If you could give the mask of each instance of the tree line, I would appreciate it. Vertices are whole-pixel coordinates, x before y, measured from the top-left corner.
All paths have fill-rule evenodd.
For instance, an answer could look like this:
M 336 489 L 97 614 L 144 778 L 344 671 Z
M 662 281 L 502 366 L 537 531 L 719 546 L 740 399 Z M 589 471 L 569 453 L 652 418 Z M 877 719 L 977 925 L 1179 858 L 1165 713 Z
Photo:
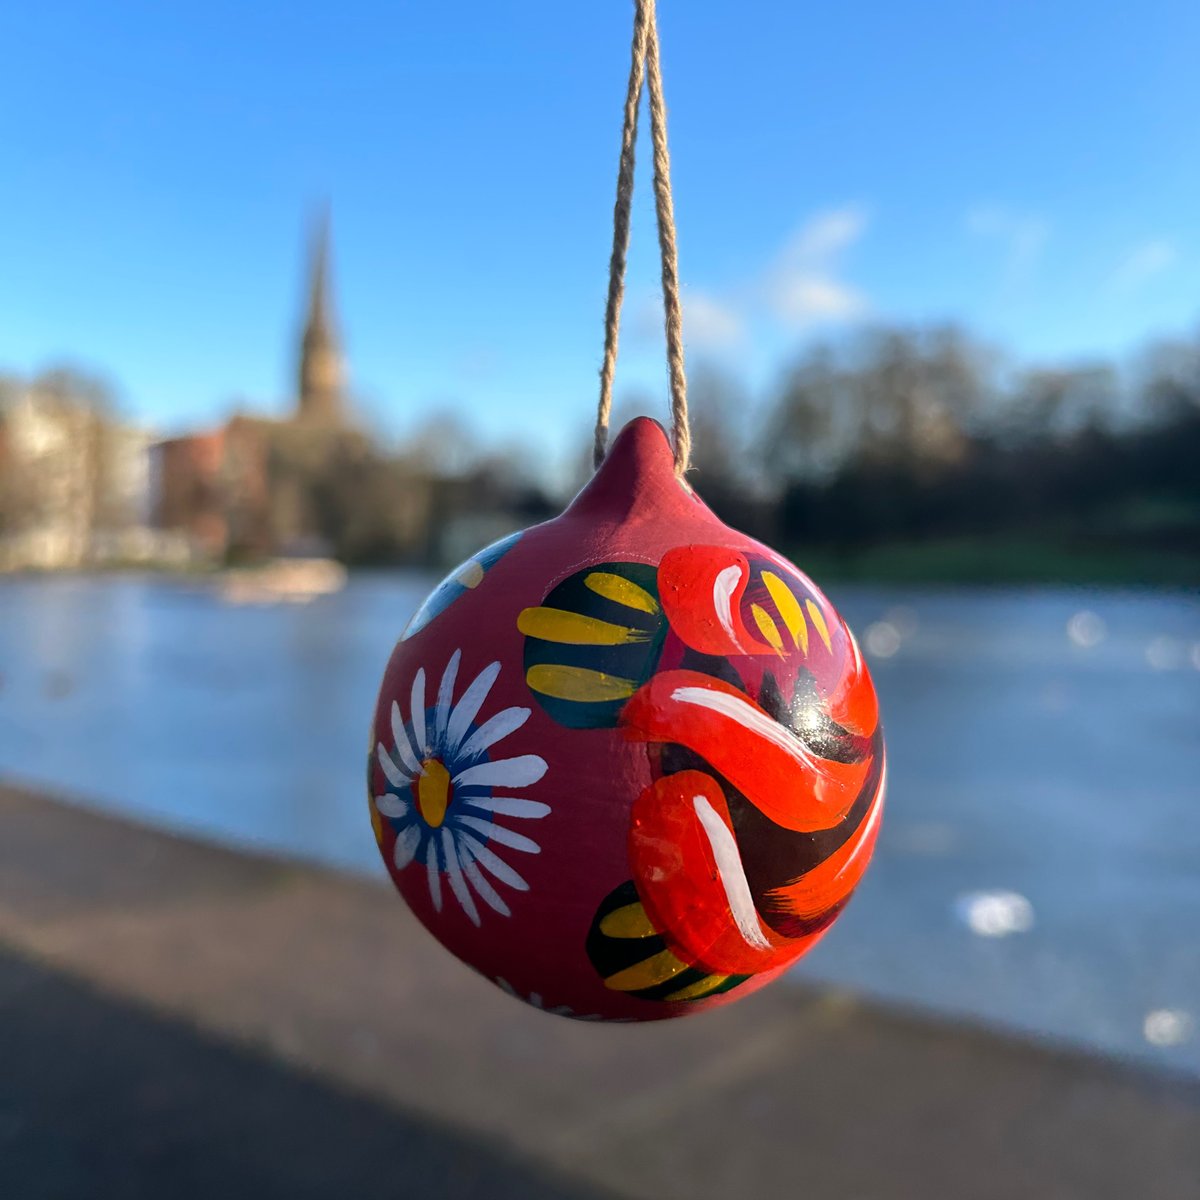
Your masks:
M 889 546 L 924 547 L 972 540 L 981 549 L 1004 542 L 1087 556 L 1157 555 L 1169 578 L 1200 577 L 1200 338 L 1156 342 L 1123 366 L 1102 362 L 1051 368 L 1019 367 L 957 328 L 875 330 L 810 348 L 785 371 L 756 422 L 746 427 L 747 403 L 735 380 L 711 369 L 698 371 L 694 382 L 695 486 L 724 520 L 788 550 L 812 549 L 851 561 Z
M 875 329 L 809 346 L 756 398 L 730 370 L 697 364 L 691 380 L 694 462 L 691 482 L 722 519 L 806 562 L 816 559 L 854 572 L 855 564 L 925 562 L 930 576 L 961 574 L 947 548 L 969 548 L 977 563 L 1009 564 L 996 575 L 1061 576 L 1073 556 L 1116 578 L 1196 582 L 1200 570 L 1200 336 L 1153 342 L 1126 361 L 1047 367 L 1021 366 L 957 327 Z M 285 440 L 272 451 L 271 480 L 279 504 L 302 492 L 307 523 L 344 562 L 380 565 L 451 558 L 469 542 L 552 516 L 562 501 L 520 451 L 476 442 L 460 421 L 436 417 L 404 445 L 387 447 L 367 431 L 296 457 Z M 112 520 L 96 482 L 107 474 L 117 419 L 111 392 L 85 372 L 53 371 L 32 383 L 55 410 L 88 414 L 71 426 L 67 442 L 88 461 L 84 487 L 67 502 L 86 506 L 94 521 Z M 18 464 L 3 433 L 27 387 L 8 377 L 0 385 L 0 532 L 21 526 L 53 470 L 48 457 Z M 618 412 L 657 411 L 648 397 L 626 397 Z

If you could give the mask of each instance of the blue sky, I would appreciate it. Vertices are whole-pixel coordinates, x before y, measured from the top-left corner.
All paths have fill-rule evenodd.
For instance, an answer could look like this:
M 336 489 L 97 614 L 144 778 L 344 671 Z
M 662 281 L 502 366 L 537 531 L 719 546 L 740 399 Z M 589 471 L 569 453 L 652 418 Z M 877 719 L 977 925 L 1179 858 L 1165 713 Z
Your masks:
M 355 388 L 378 421 L 402 433 L 436 409 L 459 408 L 487 435 L 525 441 L 552 458 L 584 436 L 594 404 L 631 6 L 621 0 L 289 3 L 46 3 L 0 10 L 0 368 L 27 372 L 64 355 L 104 371 L 118 383 L 131 416 L 168 431 L 220 418 L 236 397 L 279 411 L 290 391 L 307 215 L 323 196 L 333 201 L 337 298 Z M 812 5 L 774 0 L 659 0 L 690 360 L 723 360 L 761 392 L 798 347 L 866 320 L 959 320 L 1028 361 L 1122 354 L 1148 334 L 1185 332 L 1200 318 L 1199 6 L 1192 0 L 1146 0 L 1138 5 L 889 1 Z M 649 173 L 640 170 L 619 390 L 644 389 L 666 409 Z

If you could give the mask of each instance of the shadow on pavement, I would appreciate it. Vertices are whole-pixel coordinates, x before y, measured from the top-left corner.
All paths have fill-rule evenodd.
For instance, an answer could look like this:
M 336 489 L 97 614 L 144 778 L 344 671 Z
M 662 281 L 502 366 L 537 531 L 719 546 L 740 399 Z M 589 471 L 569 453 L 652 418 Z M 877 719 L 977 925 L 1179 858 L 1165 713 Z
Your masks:
M 78 1197 L 231 1200 L 418 1196 L 583 1200 L 605 1194 L 528 1163 L 499 1146 L 338 1089 L 309 1074 L 209 1038 L 185 1026 L 123 1004 L 5 950 L 0 950 L 0 1196 L 34 1200 L 73 1200 Z

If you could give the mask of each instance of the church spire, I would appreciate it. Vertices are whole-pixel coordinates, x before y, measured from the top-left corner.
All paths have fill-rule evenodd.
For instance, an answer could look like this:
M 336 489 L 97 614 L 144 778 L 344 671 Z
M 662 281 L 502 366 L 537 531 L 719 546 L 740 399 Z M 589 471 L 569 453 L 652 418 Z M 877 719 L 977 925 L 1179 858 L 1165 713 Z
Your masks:
M 341 421 L 343 404 L 343 368 L 341 351 L 336 332 L 331 296 L 330 271 L 330 224 L 328 204 L 321 209 L 314 223 L 310 244 L 308 309 L 302 337 L 299 371 L 298 416 L 307 421 L 325 424 L 335 424 Z

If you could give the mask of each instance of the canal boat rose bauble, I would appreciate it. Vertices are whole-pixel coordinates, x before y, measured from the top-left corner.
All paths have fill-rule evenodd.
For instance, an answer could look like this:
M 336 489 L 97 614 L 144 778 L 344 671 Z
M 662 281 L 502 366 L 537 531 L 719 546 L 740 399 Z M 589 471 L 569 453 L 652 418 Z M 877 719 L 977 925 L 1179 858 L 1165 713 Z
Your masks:
M 687 1015 L 754 991 L 793 964 L 830 927 L 866 870 L 879 828 L 885 785 L 884 748 L 876 694 L 853 635 L 812 581 L 779 554 L 723 525 L 676 474 L 666 435 L 644 417 L 626 427 L 593 479 L 559 518 L 503 540 L 469 560 L 437 588 L 410 622 L 388 663 L 376 709 L 369 758 L 369 800 L 376 839 L 395 884 L 419 919 L 454 954 L 510 993 L 550 1012 L 590 1020 L 646 1020 Z

